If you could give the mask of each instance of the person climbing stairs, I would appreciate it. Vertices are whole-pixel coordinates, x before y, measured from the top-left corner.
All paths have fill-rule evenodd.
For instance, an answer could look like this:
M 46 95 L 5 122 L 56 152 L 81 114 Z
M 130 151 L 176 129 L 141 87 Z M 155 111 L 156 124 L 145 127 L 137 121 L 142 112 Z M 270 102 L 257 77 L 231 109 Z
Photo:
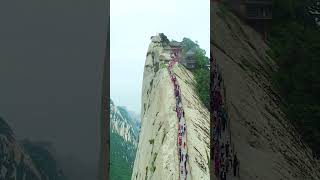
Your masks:
M 171 59 L 170 60 L 167 68 L 169 72 L 170 79 L 173 84 L 173 92 L 175 96 L 176 102 L 176 112 L 178 120 L 178 134 L 177 143 L 178 149 L 179 169 L 179 180 L 187 180 L 188 172 L 189 168 L 187 166 L 188 157 L 187 148 L 187 135 L 186 131 L 187 131 L 185 118 L 185 114 L 183 108 L 181 94 L 181 89 L 178 83 L 177 79 L 172 70 L 174 64 L 178 62 L 178 52 L 172 52 L 171 56 L 170 54 Z
M 228 117 L 226 106 L 227 106 L 223 92 L 224 88 L 222 88 L 224 84 L 219 66 L 216 64 L 216 60 L 211 56 L 213 75 L 213 88 L 212 86 L 213 92 L 213 103 L 212 107 L 213 119 L 214 129 L 211 130 L 213 135 L 211 142 L 215 143 L 214 144 L 213 155 L 214 162 L 213 160 L 213 171 L 219 180 L 230 180 L 239 179 L 239 166 L 240 164 L 235 151 L 233 147 L 231 139 L 230 120 Z

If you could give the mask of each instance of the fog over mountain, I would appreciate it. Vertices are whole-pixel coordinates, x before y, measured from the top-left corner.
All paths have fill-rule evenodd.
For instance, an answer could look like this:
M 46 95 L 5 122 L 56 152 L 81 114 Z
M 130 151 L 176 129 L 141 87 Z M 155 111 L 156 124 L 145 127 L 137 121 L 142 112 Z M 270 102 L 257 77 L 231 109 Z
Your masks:
M 76 158 L 96 169 L 99 150 L 99 131 L 102 67 L 104 56 L 107 23 L 105 1 L 73 0 L 42 1 L 38 0 L 24 1 L 14 0 L 1 2 L 0 9 L 0 20 L 2 24 L 0 30 L 0 81 L 1 85 L 0 94 L 0 114 L 8 123 L 16 133 L 18 138 L 28 138 L 34 140 L 51 141 L 59 154 L 71 154 Z

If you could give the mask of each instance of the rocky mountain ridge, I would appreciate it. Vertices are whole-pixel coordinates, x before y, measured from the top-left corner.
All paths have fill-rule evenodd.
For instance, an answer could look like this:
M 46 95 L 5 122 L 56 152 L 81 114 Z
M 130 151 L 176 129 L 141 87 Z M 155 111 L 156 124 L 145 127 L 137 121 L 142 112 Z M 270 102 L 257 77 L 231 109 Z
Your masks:
M 121 106 L 117 106 L 112 102 L 114 101 L 110 100 L 110 115 L 111 133 L 116 133 L 120 135 L 125 141 L 131 143 L 135 146 L 137 146 L 138 133 L 139 129 L 139 121 L 136 116 L 136 115 L 131 112 L 128 111 L 125 107 Z
M 141 116 L 141 128 L 136 156 L 131 180 L 150 179 L 179 179 L 179 160 L 177 139 L 178 133 L 178 122 L 176 108 L 176 99 L 173 91 L 173 87 L 167 67 L 171 57 L 170 47 L 167 39 L 162 33 L 151 37 L 151 42 L 148 49 L 145 64 L 143 82 Z M 187 166 L 191 168 L 188 172 L 187 179 L 210 179 L 209 172 L 209 112 L 200 100 L 195 91 L 193 74 L 178 62 L 172 68 L 172 72 L 177 79 L 181 92 L 181 100 L 185 114 L 187 140 L 188 158 Z
M 262 38 L 261 35 L 232 13 L 224 5 L 217 3 L 212 3 L 211 10 L 212 27 L 211 46 L 213 50 L 214 57 L 220 67 L 222 76 L 224 80 L 226 99 L 230 121 L 231 137 L 240 162 L 240 179 L 249 180 L 275 180 L 286 179 L 299 180 L 310 179 L 315 180 L 320 179 L 319 163 L 312 156 L 310 148 L 306 146 L 295 129 L 288 120 L 285 114 L 279 106 L 284 105 L 278 92 L 273 88 L 271 79 L 273 71 L 277 70 L 277 64 L 268 54 L 269 47 Z
M 109 179 L 122 180 L 130 179 L 132 171 L 134 159 L 136 151 L 138 139 L 138 135 L 140 127 L 139 120 L 136 114 L 126 109 L 128 108 L 121 106 L 116 106 L 110 98 L 110 141 L 111 161 L 110 174 Z
M 11 180 L 65 180 L 65 178 L 62 171 L 59 167 L 56 161 L 53 157 L 51 153 L 44 144 L 40 143 L 34 143 L 30 141 L 17 141 L 13 132 L 9 125 L 2 119 L 0 117 L 0 179 Z

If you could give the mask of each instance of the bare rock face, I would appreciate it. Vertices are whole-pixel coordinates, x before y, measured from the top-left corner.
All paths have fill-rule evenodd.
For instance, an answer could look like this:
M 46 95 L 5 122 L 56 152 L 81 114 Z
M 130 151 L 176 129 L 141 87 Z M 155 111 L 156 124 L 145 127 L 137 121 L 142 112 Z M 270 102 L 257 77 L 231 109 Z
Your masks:
M 167 68 L 168 58 L 170 54 L 159 36 L 153 36 L 148 50 L 145 64 L 143 84 L 141 118 L 141 129 L 137 151 L 131 180 L 150 179 L 161 179 L 174 180 L 179 179 L 179 164 L 177 140 L 178 132 L 178 120 L 176 114 L 176 103 L 172 85 Z M 187 139 L 187 146 L 189 158 L 188 165 L 190 169 L 187 179 L 209 179 L 209 140 L 209 112 L 203 105 L 198 97 L 195 93 L 193 75 L 180 64 L 175 64 L 173 68 L 173 72 L 176 76 L 181 89 L 183 108 L 185 112 Z
M 222 76 L 224 80 L 226 99 L 230 120 L 232 143 L 240 161 L 240 179 L 247 180 L 273 180 L 288 179 L 292 180 L 315 179 L 320 179 L 319 171 L 319 162 L 312 158 L 310 149 L 304 144 L 296 131 L 287 119 L 285 114 L 281 111 L 280 106 L 284 104 L 277 92 L 272 88 L 271 81 L 271 73 L 278 68 L 276 64 L 266 53 L 269 48 L 259 34 L 231 13 L 226 8 L 219 4 L 215 4 L 211 8 L 212 13 L 211 17 L 213 24 L 211 30 L 213 34 L 211 41 L 214 55 L 221 70 Z

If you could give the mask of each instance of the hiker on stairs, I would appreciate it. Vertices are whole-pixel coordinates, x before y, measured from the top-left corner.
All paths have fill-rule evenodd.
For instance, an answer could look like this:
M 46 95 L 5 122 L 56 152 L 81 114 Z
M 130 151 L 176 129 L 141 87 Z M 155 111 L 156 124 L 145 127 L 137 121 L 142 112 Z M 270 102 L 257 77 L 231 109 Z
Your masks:
M 229 142 L 228 140 L 225 146 L 225 149 L 226 157 L 229 157 Z
M 236 152 L 233 159 L 233 175 L 236 176 L 237 174 L 237 170 L 239 170 L 238 167 L 239 162 L 238 161 Z
M 181 100 L 181 90 L 177 80 L 172 70 L 173 65 L 177 62 L 177 56 L 178 56 L 177 52 L 173 52 L 170 56 L 171 56 L 171 61 L 169 62 L 168 69 L 171 81 L 172 81 L 173 85 L 173 90 L 176 101 L 176 110 L 178 121 L 178 141 L 177 141 L 179 161 L 180 161 L 179 166 L 180 170 L 179 171 L 179 178 L 180 180 L 184 179 L 186 180 L 188 172 L 187 171 L 187 164 L 188 156 L 186 148 L 187 147 L 186 143 L 186 126 L 184 116 L 184 112 Z

